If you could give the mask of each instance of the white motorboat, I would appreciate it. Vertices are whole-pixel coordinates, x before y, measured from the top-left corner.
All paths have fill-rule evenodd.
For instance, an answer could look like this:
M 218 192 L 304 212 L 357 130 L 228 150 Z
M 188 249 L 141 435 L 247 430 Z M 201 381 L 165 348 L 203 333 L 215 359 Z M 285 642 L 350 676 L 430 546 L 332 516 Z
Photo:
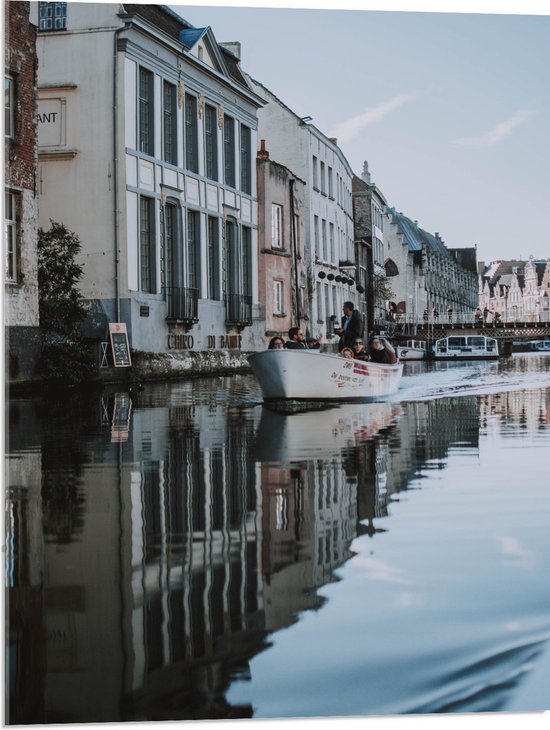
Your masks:
M 424 360 L 427 356 L 427 345 L 425 340 L 416 339 L 399 340 L 395 345 L 396 354 L 400 360 Z
M 530 351 L 539 352 L 550 352 L 550 340 L 533 340 L 528 343 Z
M 432 354 L 435 359 L 497 359 L 499 355 L 497 339 L 481 335 L 462 336 L 454 335 L 442 338 L 435 341 Z
M 263 351 L 249 356 L 248 361 L 261 387 L 263 396 L 266 401 L 286 400 L 309 401 L 342 401 L 375 399 L 393 394 L 398 390 L 403 370 L 403 364 L 386 365 L 345 358 L 337 354 L 325 353 L 313 350 L 302 350 L 281 349 Z

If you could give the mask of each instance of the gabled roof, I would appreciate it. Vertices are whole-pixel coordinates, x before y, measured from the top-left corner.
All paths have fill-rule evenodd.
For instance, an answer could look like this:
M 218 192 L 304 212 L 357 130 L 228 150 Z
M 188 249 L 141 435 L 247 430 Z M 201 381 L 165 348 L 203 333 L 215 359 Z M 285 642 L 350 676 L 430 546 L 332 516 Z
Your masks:
M 205 35 L 208 29 L 207 27 L 201 28 L 196 28 L 192 27 L 190 28 L 186 28 L 180 31 L 179 36 L 179 40 L 182 45 L 189 50 L 194 47 L 199 40 Z
M 403 236 L 410 252 L 419 251 L 426 247 L 439 254 L 450 257 L 451 255 L 441 239 L 420 228 L 416 223 L 401 213 L 398 213 L 394 208 L 387 209 L 394 224 L 396 224 L 399 231 Z

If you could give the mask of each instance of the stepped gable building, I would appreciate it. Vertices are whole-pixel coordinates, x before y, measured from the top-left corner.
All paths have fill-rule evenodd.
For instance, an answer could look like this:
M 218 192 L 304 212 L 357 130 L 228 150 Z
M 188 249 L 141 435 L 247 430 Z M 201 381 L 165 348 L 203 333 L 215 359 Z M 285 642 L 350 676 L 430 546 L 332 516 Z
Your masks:
M 361 177 L 353 176 L 352 189 L 355 235 L 355 252 L 357 267 L 357 282 L 365 290 L 364 305 L 366 311 L 367 331 L 371 332 L 386 326 L 388 314 L 388 303 L 387 288 L 385 284 L 386 277 L 384 235 L 384 211 L 388 203 L 379 188 L 372 181 L 366 160 Z
M 32 3 L 32 18 L 39 28 L 39 146 L 41 201 L 40 223 L 47 228 L 50 218 L 63 223 L 81 239 L 84 274 L 80 287 L 89 309 L 87 336 L 104 339 L 109 322 L 126 322 L 131 348 L 147 352 L 205 351 L 235 349 L 252 350 L 265 345 L 265 335 L 259 319 L 257 268 L 257 206 L 256 189 L 257 109 L 263 103 L 242 74 L 235 46 L 227 47 L 217 42 L 210 27 L 195 28 L 166 6 L 123 3 L 40 3 Z
M 438 233 L 432 234 L 420 228 L 417 221 L 413 221 L 393 208 L 388 208 L 386 212 L 385 239 L 385 266 L 390 285 L 395 295 L 394 307 L 400 320 L 414 322 L 422 321 L 425 312 L 430 319 L 446 319 L 451 309 L 453 318 L 471 316 L 478 304 L 478 285 L 476 255 L 476 248 L 448 249 Z
M 4 4 L 5 22 L 5 124 L 4 129 L 5 149 L 5 196 L 4 219 L 5 231 L 4 322 L 6 337 L 6 377 L 11 382 L 32 379 L 40 349 L 39 332 L 37 230 L 38 215 L 36 103 L 36 26 L 29 22 L 30 2 L 8 2 Z
M 479 305 L 482 310 L 488 310 L 493 317 L 497 312 L 502 321 L 512 322 L 516 321 L 525 322 L 550 321 L 550 260 L 535 259 L 531 256 L 528 261 L 516 260 L 499 260 L 488 263 L 480 262 L 479 271 L 479 288 L 480 292 Z
M 262 139 L 257 156 L 258 224 L 258 243 L 259 247 L 258 262 L 259 300 L 265 314 L 265 335 L 270 338 L 277 335 L 287 338 L 288 330 L 309 314 L 309 301 L 307 295 L 307 283 L 305 221 L 304 211 L 306 190 L 306 184 L 285 166 L 272 160 Z
M 272 159 L 285 166 L 307 184 L 303 210 L 308 280 L 307 288 L 302 295 L 305 305 L 310 302 L 309 312 L 306 305 L 300 312 L 300 321 L 294 323 L 305 328 L 313 336 L 323 333 L 327 342 L 331 341 L 334 326 L 341 316 L 343 302 L 349 299 L 357 303 L 360 293 L 356 279 L 352 198 L 352 170 L 336 139 L 329 138 L 311 123 L 311 117 L 300 117 L 257 80 L 249 78 L 249 82 L 257 94 L 267 101 L 258 111 L 259 138 L 264 140 Z

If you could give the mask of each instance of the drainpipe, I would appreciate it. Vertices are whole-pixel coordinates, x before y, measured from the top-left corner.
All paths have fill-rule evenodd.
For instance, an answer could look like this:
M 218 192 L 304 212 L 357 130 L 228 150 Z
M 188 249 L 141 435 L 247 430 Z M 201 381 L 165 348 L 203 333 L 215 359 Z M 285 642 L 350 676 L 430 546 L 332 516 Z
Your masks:
M 117 95 L 118 89 L 118 41 L 119 33 L 127 27 L 124 26 L 115 30 L 114 34 L 113 75 L 113 160 L 114 192 L 114 263 L 115 271 L 114 275 L 115 289 L 116 317 L 115 321 L 119 323 L 121 318 L 120 295 L 119 270 L 119 210 L 118 187 L 118 103 Z
M 300 296 L 298 268 L 298 257 L 295 224 L 294 191 L 294 186 L 295 180 L 291 179 L 289 183 L 290 209 L 290 223 L 293 267 L 294 269 L 296 300 L 296 326 L 300 327 L 301 314 L 300 307 Z

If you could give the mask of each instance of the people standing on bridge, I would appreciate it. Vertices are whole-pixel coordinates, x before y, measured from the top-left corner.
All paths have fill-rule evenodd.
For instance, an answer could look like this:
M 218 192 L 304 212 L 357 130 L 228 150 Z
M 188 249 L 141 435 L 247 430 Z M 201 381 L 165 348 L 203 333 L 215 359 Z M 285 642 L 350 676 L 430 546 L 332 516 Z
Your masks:
M 439 313 L 435 305 L 432 311 L 432 314 L 434 322 L 437 322 L 439 317 Z
M 475 323 L 475 324 L 479 326 L 483 323 L 483 315 L 481 309 L 478 307 L 475 311 L 474 317 Z
M 490 311 L 486 306 L 483 311 L 483 318 L 484 324 L 487 323 L 489 315 L 490 315 Z
M 451 324 L 452 324 L 453 315 L 453 311 L 452 307 L 449 307 L 447 311 L 448 323 Z
M 428 323 L 429 317 L 429 312 L 427 307 L 426 307 L 423 313 L 423 319 L 425 323 Z

